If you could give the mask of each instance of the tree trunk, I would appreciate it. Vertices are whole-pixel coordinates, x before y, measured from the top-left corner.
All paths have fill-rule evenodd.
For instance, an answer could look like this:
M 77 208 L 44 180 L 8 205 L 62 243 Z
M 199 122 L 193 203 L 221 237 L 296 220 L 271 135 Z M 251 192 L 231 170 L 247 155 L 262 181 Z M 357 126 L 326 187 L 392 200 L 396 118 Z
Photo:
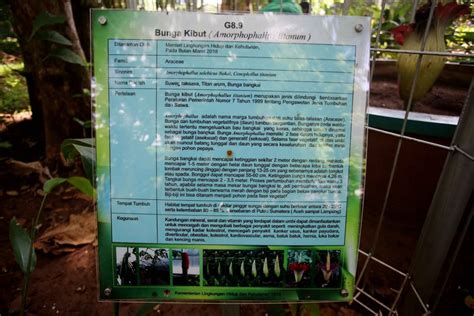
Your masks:
M 29 39 L 32 32 L 33 22 L 38 14 L 45 11 L 51 14 L 64 16 L 67 21 L 63 24 L 47 28 L 51 28 L 61 33 L 68 38 L 74 45 L 70 48 L 83 59 L 85 55 L 81 46 L 75 25 L 69 0 L 51 1 L 20 1 L 10 0 L 14 25 L 19 41 L 29 82 L 30 98 L 36 101 L 41 110 L 43 121 L 45 152 L 48 162 L 54 162 L 58 157 L 62 141 L 66 138 L 81 137 L 82 133 L 82 127 L 72 119 L 90 120 L 90 102 L 89 97 L 83 94 L 83 89 L 90 89 L 90 78 L 88 69 L 82 66 L 65 62 L 57 58 L 47 57 L 49 52 L 58 47 L 58 45 L 37 38 Z

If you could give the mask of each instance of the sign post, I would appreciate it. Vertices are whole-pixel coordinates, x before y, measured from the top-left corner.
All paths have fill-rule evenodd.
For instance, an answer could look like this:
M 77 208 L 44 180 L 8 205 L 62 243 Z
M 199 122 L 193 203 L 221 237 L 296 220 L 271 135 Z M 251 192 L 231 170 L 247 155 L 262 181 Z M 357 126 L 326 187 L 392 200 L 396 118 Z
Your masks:
M 197 13 L 169 13 L 97 10 L 92 13 L 97 157 L 100 286 L 102 299 L 225 301 L 347 301 L 353 297 L 360 224 L 363 148 L 370 33 L 369 19 L 361 17 L 320 17 L 265 14 L 261 15 L 216 15 Z

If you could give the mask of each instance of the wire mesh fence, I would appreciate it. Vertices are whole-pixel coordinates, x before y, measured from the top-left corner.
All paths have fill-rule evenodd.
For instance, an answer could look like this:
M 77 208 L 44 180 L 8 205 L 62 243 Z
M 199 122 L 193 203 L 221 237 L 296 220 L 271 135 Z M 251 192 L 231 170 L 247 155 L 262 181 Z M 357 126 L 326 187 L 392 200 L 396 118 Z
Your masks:
M 412 56 L 414 71 L 406 100 L 400 128 L 396 132 L 372 126 L 368 120 L 366 128 L 371 137 L 385 136 L 393 139 L 393 154 L 390 162 L 386 164 L 387 177 L 383 196 L 378 197 L 381 203 L 375 212 L 367 213 L 364 207 L 363 232 L 370 227 L 370 234 L 359 250 L 359 268 L 356 284 L 357 291 L 353 301 L 368 314 L 377 315 L 431 315 L 439 305 L 463 243 L 470 230 L 473 215 L 472 202 L 474 161 L 472 140 L 474 121 L 474 89 L 471 83 L 457 130 L 451 142 L 441 142 L 408 133 L 411 113 L 416 100 L 416 89 L 419 84 L 421 69 L 428 57 L 443 57 L 473 64 L 474 59 L 469 42 L 463 46 L 462 40 L 450 45 L 448 50 L 433 50 L 433 46 L 429 43 L 431 26 L 436 24 L 439 17 L 436 12 L 438 1 L 425 2 L 426 24 L 420 35 L 417 49 L 403 49 L 394 44 L 388 28 L 388 14 L 399 14 L 399 21 L 415 23 L 417 10 L 423 3 L 417 0 L 409 1 L 376 0 L 368 1 L 346 0 L 342 1 L 313 0 L 310 4 L 310 14 L 360 15 L 373 14 L 370 80 L 372 84 L 377 65 L 377 60 L 382 57 Z M 387 246 L 383 239 L 395 228 L 387 224 L 387 216 L 394 197 L 393 191 L 400 177 L 400 164 L 406 149 L 414 143 L 424 146 L 422 150 L 434 148 L 446 163 L 438 168 L 438 173 L 443 168 L 431 206 L 421 220 L 423 225 L 410 234 L 417 235 L 415 244 L 405 251 L 408 258 L 401 268 L 390 255 L 379 258 L 380 249 Z M 165 11 L 179 10 L 217 12 L 240 11 L 256 13 L 266 5 L 268 1 L 262 0 L 111 0 L 101 3 L 108 7 Z M 404 170 L 405 176 L 416 177 L 417 169 L 423 168 L 424 160 L 411 163 L 412 169 Z M 373 279 L 381 275 L 390 283 L 383 288 L 390 293 L 382 293 L 374 284 Z M 443 246 L 433 247 L 434 234 L 440 234 L 440 226 L 444 225 L 444 231 L 437 241 Z M 462 196 L 452 194 L 454 184 Z M 454 198 L 458 201 L 450 206 L 446 200 Z M 464 178 L 455 177 L 456 172 L 464 173 Z M 430 262 L 431 269 L 423 266 Z M 367 101 L 367 113 L 371 112 Z M 393 251 L 392 256 L 401 255 Z M 393 90 L 393 98 L 398 94 Z M 444 213 L 439 209 L 444 207 Z

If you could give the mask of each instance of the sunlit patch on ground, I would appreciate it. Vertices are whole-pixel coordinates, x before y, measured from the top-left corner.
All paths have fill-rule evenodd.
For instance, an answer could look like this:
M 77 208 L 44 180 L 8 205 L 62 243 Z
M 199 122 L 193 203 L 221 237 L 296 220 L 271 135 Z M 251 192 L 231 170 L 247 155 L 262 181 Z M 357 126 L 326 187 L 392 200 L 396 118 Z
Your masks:
M 0 113 L 0 132 L 5 130 L 10 124 L 15 123 L 22 122 L 20 121 L 31 119 L 32 117 L 32 112 L 30 111 L 24 111 L 12 114 L 8 114 Z

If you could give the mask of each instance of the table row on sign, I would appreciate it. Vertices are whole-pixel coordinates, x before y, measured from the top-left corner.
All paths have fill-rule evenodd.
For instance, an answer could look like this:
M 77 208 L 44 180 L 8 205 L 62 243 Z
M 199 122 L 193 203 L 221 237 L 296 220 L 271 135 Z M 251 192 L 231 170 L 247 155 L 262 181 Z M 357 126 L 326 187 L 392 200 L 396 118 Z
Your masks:
M 127 242 L 177 244 L 181 243 L 239 245 L 277 245 L 281 246 L 294 245 L 343 245 L 345 236 L 345 216 L 320 217 L 296 216 L 287 217 L 279 216 L 269 216 L 265 217 L 251 216 L 242 217 L 225 215 L 217 216 L 168 216 L 124 214 L 112 214 L 112 242 Z
M 248 69 L 262 71 L 270 70 L 277 71 L 291 70 L 294 71 L 328 71 L 345 73 L 347 72 L 352 73 L 355 66 L 355 60 L 337 60 L 315 59 L 282 59 L 271 57 L 254 58 L 250 57 L 236 56 L 230 58 L 226 56 L 215 56 L 211 58 L 207 56 L 153 56 L 145 55 L 141 56 L 131 55 L 109 55 L 109 67 L 124 67 L 128 68 L 137 67 L 148 67 L 179 68 L 188 69 L 198 66 L 196 69 L 236 69 L 234 70 Z
M 244 80 L 271 81 L 302 82 L 319 82 L 342 83 L 353 83 L 353 77 L 351 72 L 336 72 L 314 71 L 280 70 L 227 69 L 200 69 L 186 68 L 186 69 L 142 67 L 132 68 L 128 67 L 109 67 L 109 79 L 122 79 L 126 78 L 133 79 L 154 79 L 161 78 L 190 79 L 232 80 Z
M 240 80 L 211 80 L 199 79 L 197 80 L 185 79 L 116 79 L 111 79 L 109 83 L 111 89 L 112 95 L 124 95 L 112 90 L 113 89 L 166 89 L 167 91 L 178 90 L 188 90 L 192 91 L 209 90 L 222 91 L 223 89 L 229 91 L 246 91 L 279 92 L 284 93 L 288 92 L 311 93 L 320 93 L 343 94 L 349 95 L 353 93 L 353 83 L 309 82 L 300 82 L 297 84 L 293 84 L 283 81 L 276 82 L 272 81 Z
M 108 51 L 109 55 L 134 55 L 139 58 L 149 56 L 182 56 L 223 57 L 231 59 L 240 56 L 255 58 L 267 57 L 283 59 L 302 59 L 351 60 L 355 60 L 355 47 L 351 45 L 304 44 L 291 43 L 251 43 L 212 41 L 150 40 L 109 40 Z
M 112 213 L 134 215 L 170 215 L 205 216 L 209 215 L 214 216 L 221 216 L 224 214 L 231 214 L 235 216 L 330 216 L 346 216 L 346 201 L 331 202 L 323 201 L 300 202 L 296 201 L 284 202 L 265 201 L 257 202 L 256 201 L 248 202 L 235 201 L 229 200 L 225 201 L 203 200 L 169 200 L 143 199 L 124 199 L 112 198 Z

